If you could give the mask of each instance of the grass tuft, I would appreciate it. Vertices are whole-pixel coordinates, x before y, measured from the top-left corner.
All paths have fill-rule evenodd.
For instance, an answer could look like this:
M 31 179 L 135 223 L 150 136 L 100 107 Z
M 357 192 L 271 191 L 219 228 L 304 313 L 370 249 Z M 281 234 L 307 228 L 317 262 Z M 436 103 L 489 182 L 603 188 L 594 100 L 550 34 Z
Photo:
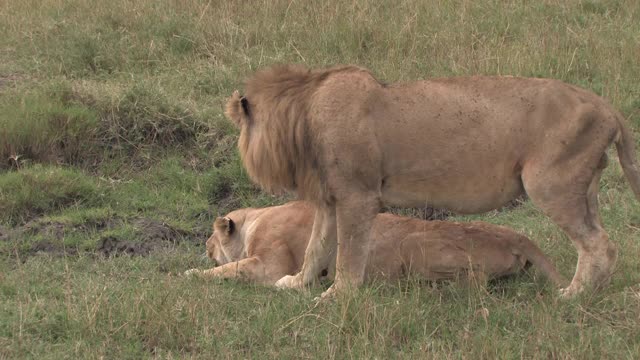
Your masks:
M 12 172 L 5 173 L 0 175 L 0 222 L 15 224 L 21 223 L 35 216 L 50 212 L 57 212 L 64 208 L 95 205 L 99 204 L 102 194 L 100 187 L 89 177 L 80 171 L 68 168 L 35 165 Z
M 0 99 L 0 121 L 3 125 L 0 129 L 0 167 L 18 167 L 25 161 L 30 161 L 56 163 L 76 163 L 82 161 L 92 147 L 96 129 L 100 125 L 97 111 L 89 106 L 69 101 L 71 90 L 68 84 L 56 83 L 49 86 L 29 90 Z

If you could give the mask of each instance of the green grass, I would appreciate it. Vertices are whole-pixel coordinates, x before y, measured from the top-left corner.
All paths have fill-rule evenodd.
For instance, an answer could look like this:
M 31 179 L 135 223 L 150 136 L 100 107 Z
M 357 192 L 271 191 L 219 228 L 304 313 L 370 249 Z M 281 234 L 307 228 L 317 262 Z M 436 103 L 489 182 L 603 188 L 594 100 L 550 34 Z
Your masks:
M 201 257 L 213 218 L 236 208 L 282 203 L 290 197 L 266 195 L 251 184 L 235 149 L 237 131 L 222 115 L 224 100 L 254 70 L 274 63 L 295 62 L 315 66 L 352 63 L 368 67 L 384 82 L 407 81 L 420 78 L 477 74 L 498 74 L 557 78 L 600 93 L 626 116 L 634 130 L 640 127 L 640 3 L 634 0 L 506 1 L 408 1 L 390 2 L 332 0 L 327 2 L 276 1 L 94 1 L 88 0 L 0 1 L 0 160 L 0 358 L 450 358 L 635 358 L 640 351 L 640 203 L 633 196 L 615 160 L 606 171 L 601 182 L 600 200 L 603 220 L 612 240 L 620 247 L 620 259 L 611 285 L 601 292 L 563 303 L 536 271 L 480 289 L 444 284 L 435 288 L 411 279 L 397 284 L 373 284 L 331 306 L 313 307 L 311 299 L 323 290 L 315 287 L 308 293 L 279 292 L 268 288 L 231 282 L 208 282 L 176 276 L 186 269 L 211 265 Z M 454 219 L 478 219 L 509 226 L 533 238 L 569 278 L 578 256 L 566 236 L 529 202 L 516 209 Z M 105 241 L 153 250 L 145 257 L 100 252 Z
M 36 166 L 16 172 L 7 173 L 0 177 L 0 221 L 15 224 L 23 222 L 38 215 L 63 208 L 95 205 L 99 200 L 101 194 L 94 180 L 77 170 L 58 167 L 45 167 L 37 165 Z
M 120 258 L 97 260 L 85 257 L 57 260 L 45 256 L 31 258 L 23 264 L 10 263 L 1 288 L 2 296 L 14 300 L 3 305 L 4 318 L 0 331 L 8 356 L 45 354 L 49 357 L 110 357 L 185 356 L 227 358 L 266 357 L 346 357 L 350 355 L 366 357 L 465 357 L 514 358 L 525 354 L 530 357 L 591 358 L 632 358 L 638 351 L 638 288 L 630 288 L 603 296 L 562 303 L 545 284 L 525 276 L 492 286 L 487 290 L 446 285 L 434 289 L 414 281 L 371 286 L 330 306 L 313 307 L 311 298 L 321 290 L 315 289 L 309 294 L 278 291 L 264 287 L 226 282 L 208 282 L 174 276 L 186 266 L 204 266 L 185 249 L 181 252 L 156 253 L 148 258 Z
M 95 130 L 99 125 L 97 112 L 89 106 L 71 103 L 66 99 L 72 91 L 63 84 L 52 84 L 48 87 L 31 89 L 9 95 L 0 99 L 0 123 L 4 124 L 0 130 L 0 155 L 4 161 L 4 165 L 18 166 L 26 160 L 39 160 L 53 163 L 62 160 L 73 163 L 82 160 L 92 147 Z

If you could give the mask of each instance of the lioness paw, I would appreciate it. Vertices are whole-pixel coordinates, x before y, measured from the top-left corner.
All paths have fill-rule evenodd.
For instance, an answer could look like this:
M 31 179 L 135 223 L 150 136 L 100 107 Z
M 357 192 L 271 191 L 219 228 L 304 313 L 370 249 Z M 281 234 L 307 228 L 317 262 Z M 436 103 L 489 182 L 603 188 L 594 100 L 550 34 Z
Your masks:
M 562 289 L 561 288 L 559 292 L 560 294 L 560 298 L 565 299 L 570 299 L 574 298 L 583 292 L 583 287 L 579 285 L 574 285 L 576 284 L 572 283 L 567 287 Z
M 297 275 L 291 276 L 293 275 L 286 275 L 275 283 L 275 287 L 279 289 L 289 289 L 287 288 L 299 289 L 303 287 L 302 280 L 301 282 L 301 277 Z
M 197 275 L 201 272 L 200 271 L 199 269 L 189 269 L 184 272 L 184 275 L 187 276 Z
M 317 306 L 323 304 L 332 302 L 336 297 L 336 292 L 335 287 L 331 286 L 319 296 L 313 299 L 316 305 Z

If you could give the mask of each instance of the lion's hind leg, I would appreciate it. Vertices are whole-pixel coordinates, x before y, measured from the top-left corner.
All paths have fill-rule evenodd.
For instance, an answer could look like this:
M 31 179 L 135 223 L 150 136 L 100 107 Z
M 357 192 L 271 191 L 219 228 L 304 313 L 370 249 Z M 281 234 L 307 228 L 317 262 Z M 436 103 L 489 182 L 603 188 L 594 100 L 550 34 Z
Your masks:
M 592 158 L 588 161 L 581 161 L 573 158 L 574 164 L 570 165 L 560 163 L 556 166 L 546 167 L 533 166 L 523 169 L 523 181 L 527 193 L 533 202 L 538 207 L 548 216 L 570 237 L 578 252 L 578 261 L 575 274 L 569 286 L 561 290 L 561 294 L 565 297 L 572 297 L 583 291 L 585 287 L 598 287 L 606 285 L 610 279 L 617 257 L 616 247 L 611 243 L 607 234 L 603 229 L 598 209 L 597 196 L 599 179 L 604 167 L 601 153 L 597 159 Z

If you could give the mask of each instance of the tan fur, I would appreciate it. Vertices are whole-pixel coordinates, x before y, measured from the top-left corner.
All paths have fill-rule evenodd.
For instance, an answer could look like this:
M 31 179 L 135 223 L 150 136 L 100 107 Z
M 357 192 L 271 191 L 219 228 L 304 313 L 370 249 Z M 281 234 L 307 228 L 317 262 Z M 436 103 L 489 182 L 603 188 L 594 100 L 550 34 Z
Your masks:
M 256 74 L 246 85 L 246 97 L 258 102 L 273 104 L 266 112 L 260 107 L 251 107 L 249 116 L 245 115 L 241 105 L 239 93 L 235 92 L 227 103 L 225 115 L 240 126 L 251 123 L 250 118 L 257 117 L 262 118 L 267 126 L 253 128 L 255 134 L 250 131 L 241 132 L 238 144 L 243 161 L 251 178 L 268 191 L 277 192 L 284 190 L 298 190 L 311 198 L 320 192 L 320 181 L 313 175 L 317 174 L 317 160 L 312 132 L 309 130 L 307 121 L 312 93 L 329 74 L 329 72 L 313 72 L 301 66 L 276 66 Z
M 441 221 L 425 221 L 388 214 L 378 214 L 372 230 L 370 255 L 364 279 L 395 279 L 413 274 L 427 280 L 455 280 L 461 277 L 486 280 L 520 273 L 528 263 L 532 263 L 557 286 L 562 285 L 565 281 L 536 245 L 527 238 L 507 228 L 482 222 L 460 223 Z M 261 209 L 240 209 L 214 221 L 214 233 L 206 242 L 208 256 L 220 266 L 202 271 L 192 269 L 186 273 L 223 278 L 240 278 L 267 285 L 274 285 L 280 278 L 300 271 L 304 256 L 304 252 L 310 237 L 315 209 L 307 202 L 292 202 L 285 205 Z M 234 231 L 230 234 L 225 219 L 232 219 L 235 225 Z
M 327 295 L 348 285 L 356 286 L 362 282 L 368 254 L 369 229 L 382 204 L 402 206 L 432 206 L 464 213 L 478 213 L 499 207 L 525 192 L 538 207 L 566 232 L 578 250 L 578 262 L 573 280 L 563 294 L 570 296 L 581 292 L 585 286 L 599 286 L 608 283 L 618 253 L 602 227 L 597 204 L 598 181 L 606 162 L 606 149 L 615 141 L 624 171 L 636 195 L 640 197 L 640 174 L 635 157 L 632 138 L 621 115 L 601 98 L 590 92 L 556 80 L 509 77 L 479 77 L 438 79 L 386 86 L 380 83 L 366 70 L 352 66 L 313 70 L 298 66 L 278 66 L 261 70 L 247 80 L 244 110 L 240 94 L 233 94 L 227 105 L 227 116 L 241 128 L 239 147 L 243 162 L 253 180 L 269 191 L 290 190 L 315 203 L 318 209 L 302 272 L 278 281 L 279 287 L 301 287 L 312 281 L 319 268 L 324 268 L 337 249 L 337 277 Z

